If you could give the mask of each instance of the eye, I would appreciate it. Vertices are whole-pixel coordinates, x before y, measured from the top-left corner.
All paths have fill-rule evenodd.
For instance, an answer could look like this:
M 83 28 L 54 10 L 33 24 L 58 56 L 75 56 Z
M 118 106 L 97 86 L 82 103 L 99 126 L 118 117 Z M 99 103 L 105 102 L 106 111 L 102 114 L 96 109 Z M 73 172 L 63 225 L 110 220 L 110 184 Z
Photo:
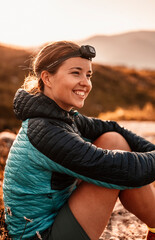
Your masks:
M 88 79 L 91 79 L 92 75 L 93 74 L 88 74 L 86 75 Z
M 72 72 L 72 74 L 77 75 L 81 74 L 77 71 L 73 71 L 75 72 Z

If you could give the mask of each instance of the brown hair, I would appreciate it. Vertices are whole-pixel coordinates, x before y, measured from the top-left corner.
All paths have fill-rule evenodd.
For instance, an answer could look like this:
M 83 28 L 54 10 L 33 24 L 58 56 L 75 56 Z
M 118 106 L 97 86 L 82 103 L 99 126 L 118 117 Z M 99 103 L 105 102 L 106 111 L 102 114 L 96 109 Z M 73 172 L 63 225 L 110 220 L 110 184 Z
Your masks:
M 58 71 L 59 68 L 62 64 L 62 62 L 56 65 L 51 64 L 67 54 L 74 52 L 78 50 L 79 50 L 80 46 L 75 43 L 67 41 L 60 41 L 52 43 L 51 43 L 43 47 L 39 52 L 34 59 L 32 63 L 33 74 L 30 74 L 25 78 L 24 83 L 22 87 L 28 92 L 34 94 L 38 92 L 42 92 L 44 89 L 44 84 L 40 76 L 42 71 L 46 70 L 47 66 L 49 66 L 48 71 L 49 73 L 54 74 Z

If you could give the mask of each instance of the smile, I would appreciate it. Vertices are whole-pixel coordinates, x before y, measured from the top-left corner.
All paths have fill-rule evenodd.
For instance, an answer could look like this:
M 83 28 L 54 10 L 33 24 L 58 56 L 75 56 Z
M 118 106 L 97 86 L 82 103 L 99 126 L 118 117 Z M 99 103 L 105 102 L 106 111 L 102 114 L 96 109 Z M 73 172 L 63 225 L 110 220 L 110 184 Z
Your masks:
M 83 91 L 72 91 L 77 95 L 85 97 L 83 96 L 85 96 L 85 92 Z

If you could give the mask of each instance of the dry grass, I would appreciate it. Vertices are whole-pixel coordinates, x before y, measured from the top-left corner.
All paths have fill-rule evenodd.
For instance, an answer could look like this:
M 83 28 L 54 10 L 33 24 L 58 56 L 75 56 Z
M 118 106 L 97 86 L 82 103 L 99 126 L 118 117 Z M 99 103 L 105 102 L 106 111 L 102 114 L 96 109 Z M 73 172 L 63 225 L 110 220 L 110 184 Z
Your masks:
M 5 223 L 4 212 L 4 207 L 2 199 L 3 195 L 2 188 L 3 176 L 5 164 L 6 158 L 8 153 L 8 149 L 5 143 L 0 140 L 0 240 L 4 240 L 9 239 L 8 234 Z
M 7 240 L 11 239 L 9 238 L 5 222 L 4 217 L 4 211 L 3 196 L 2 186 L 4 170 L 5 165 L 9 150 L 13 141 L 14 137 L 15 137 L 14 134 L 7 132 L 9 133 L 2 134 L 4 133 L 0 133 L 0 240 Z M 10 140 L 9 137 L 9 136 L 11 136 Z
M 151 103 L 147 103 L 141 110 L 138 106 L 131 107 L 133 108 L 125 109 L 118 107 L 115 111 L 111 112 L 109 111 L 105 113 L 100 113 L 98 117 L 101 119 L 106 120 L 113 120 L 117 121 L 122 120 L 128 120 L 147 121 L 155 121 L 155 108 Z

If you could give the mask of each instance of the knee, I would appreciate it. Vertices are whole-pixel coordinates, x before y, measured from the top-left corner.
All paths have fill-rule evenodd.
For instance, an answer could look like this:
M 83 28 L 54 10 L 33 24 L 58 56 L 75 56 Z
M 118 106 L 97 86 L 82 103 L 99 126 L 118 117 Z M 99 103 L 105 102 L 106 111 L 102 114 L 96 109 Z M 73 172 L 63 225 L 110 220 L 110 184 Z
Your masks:
M 118 197 L 120 190 L 116 189 L 110 189 L 105 187 L 99 186 L 95 184 L 82 181 L 79 185 L 75 191 L 72 195 L 74 196 L 80 195 L 80 198 L 81 196 L 83 200 L 86 197 L 93 199 L 105 199 L 107 196 L 107 199 L 111 199 L 109 198 L 112 197 L 112 196 L 116 198 Z
M 127 142 L 123 136 L 116 132 L 107 132 L 103 134 L 98 138 L 94 141 L 94 144 L 98 147 L 100 147 L 104 149 L 114 150 L 115 149 L 129 151 L 131 151 L 130 147 Z

